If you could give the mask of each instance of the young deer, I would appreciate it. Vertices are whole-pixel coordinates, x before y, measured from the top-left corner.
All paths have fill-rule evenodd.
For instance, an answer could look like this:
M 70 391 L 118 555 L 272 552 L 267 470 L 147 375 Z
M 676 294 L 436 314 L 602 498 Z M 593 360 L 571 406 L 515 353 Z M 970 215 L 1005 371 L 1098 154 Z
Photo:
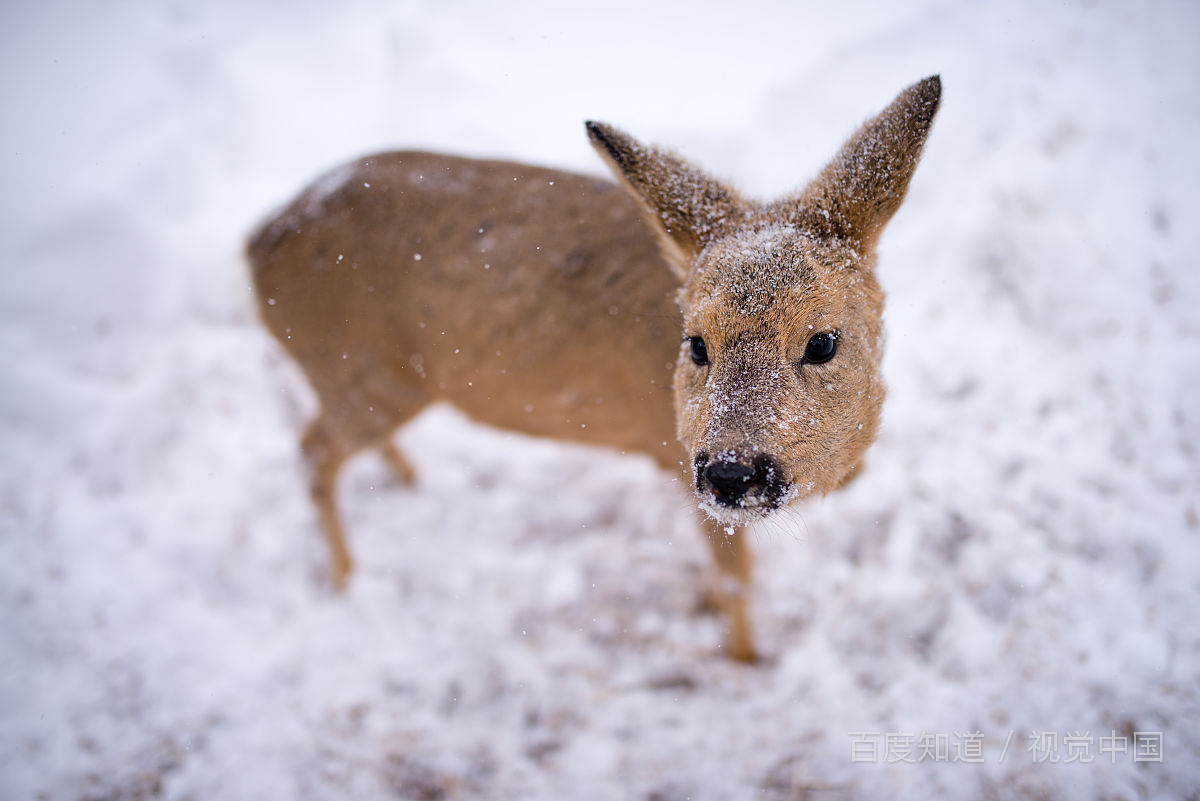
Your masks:
M 367 447 L 380 447 L 405 480 L 413 472 L 390 438 L 394 430 L 434 401 L 446 400 L 479 421 L 517 431 L 650 454 L 666 470 L 683 469 L 704 513 L 703 526 L 723 580 L 715 596 L 727 619 L 726 653 L 742 661 L 755 658 L 746 600 L 752 568 L 742 528 L 797 499 L 833 490 L 852 478 L 877 430 L 885 387 L 880 374 L 883 294 L 874 275 L 876 242 L 906 193 L 941 96 L 936 75 L 911 86 L 854 134 L 824 170 L 803 190 L 766 204 L 750 200 L 670 152 L 648 147 L 610 126 L 588 122 L 587 133 L 624 188 L 594 178 L 515 164 L 413 152 L 377 154 L 322 177 L 253 235 L 247 247 L 264 322 L 304 369 L 320 401 L 320 413 L 302 438 L 315 500 L 333 556 L 333 583 L 342 587 L 352 567 L 336 506 L 336 476 L 347 457 Z

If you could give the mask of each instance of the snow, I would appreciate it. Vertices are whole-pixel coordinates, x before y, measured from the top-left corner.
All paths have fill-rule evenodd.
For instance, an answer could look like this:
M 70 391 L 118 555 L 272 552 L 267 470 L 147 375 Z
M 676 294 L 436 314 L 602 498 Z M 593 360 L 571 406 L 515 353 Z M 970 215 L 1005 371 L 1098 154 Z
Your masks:
M 1198 245 L 1200 8 L 1187 2 L 901 2 L 694 4 L 415 3 L 71 3 L 7 5 L 0 13 L 0 100 L 6 113 L 0 288 L 0 714 L 0 797 L 18 799 L 515 799 L 856 798 L 1170 799 L 1200 787 L 1200 412 Z M 414 488 L 394 486 L 383 460 L 365 455 L 347 469 L 341 495 L 359 570 L 344 597 L 326 588 L 324 547 L 305 489 L 296 441 L 315 404 L 298 371 L 257 322 L 239 248 L 252 227 L 316 175 L 373 150 L 420 147 L 603 173 L 581 123 L 596 118 L 675 149 L 758 197 L 786 193 L 817 172 L 851 130 L 912 82 L 938 72 L 944 102 L 906 202 L 881 240 L 879 276 L 888 293 L 885 422 L 864 474 L 843 491 L 755 529 L 758 581 L 752 601 L 764 664 L 746 668 L 719 657 L 720 622 L 698 608 L 708 562 L 685 490 L 645 459 L 513 437 L 436 407 L 397 436 L 420 475 Z M 943 735 L 948 756 L 981 731 L 984 763 L 886 761 L 884 734 Z M 1162 762 L 1101 752 L 1101 738 L 1161 731 Z M 1058 733 L 1060 762 L 1034 762 L 1031 733 Z M 878 760 L 852 761 L 853 732 L 877 733 Z M 1067 762 L 1066 735 L 1090 735 L 1092 762 Z

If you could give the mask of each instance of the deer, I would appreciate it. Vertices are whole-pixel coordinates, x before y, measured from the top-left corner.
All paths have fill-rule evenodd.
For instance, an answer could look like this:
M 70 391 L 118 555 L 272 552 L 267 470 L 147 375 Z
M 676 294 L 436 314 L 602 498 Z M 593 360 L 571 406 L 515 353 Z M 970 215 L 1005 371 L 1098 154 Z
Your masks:
M 310 490 L 332 558 L 331 583 L 342 589 L 353 568 L 338 509 L 337 478 L 348 457 L 376 448 L 406 483 L 416 475 L 392 435 L 429 405 L 446 401 L 478 422 L 520 433 L 647 455 L 690 488 L 716 568 L 711 597 L 723 615 L 725 655 L 749 663 L 758 658 L 749 610 L 753 563 L 745 530 L 796 502 L 832 492 L 856 477 L 878 429 L 886 389 L 881 372 L 884 295 L 876 275 L 876 243 L 905 197 L 940 102 L 941 82 L 936 74 L 910 86 L 854 132 L 819 174 L 800 190 L 771 201 L 755 201 L 671 151 L 641 142 L 607 123 L 585 122 L 590 142 L 617 180 L 507 162 L 410 151 L 371 155 L 322 175 L 251 234 L 245 247 L 262 322 L 301 368 L 320 404 L 301 441 Z

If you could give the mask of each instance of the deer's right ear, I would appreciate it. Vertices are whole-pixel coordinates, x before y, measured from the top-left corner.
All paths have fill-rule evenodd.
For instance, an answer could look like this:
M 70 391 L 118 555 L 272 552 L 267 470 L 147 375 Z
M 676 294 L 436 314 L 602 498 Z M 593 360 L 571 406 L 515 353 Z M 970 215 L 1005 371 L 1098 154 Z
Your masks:
M 668 262 L 680 277 L 686 278 L 694 259 L 707 244 L 734 225 L 742 215 L 743 201 L 732 189 L 670 152 L 646 146 L 624 133 L 608 125 L 590 121 L 585 123 L 592 144 L 638 203 L 651 227 L 657 234 Z
M 774 204 L 786 215 L 802 226 L 821 235 L 855 242 L 866 251 L 874 249 L 883 228 L 897 210 L 905 196 L 939 105 L 941 94 L 941 78 L 935 75 L 908 87 L 881 113 L 864 124 L 848 141 L 821 174 L 803 192 Z

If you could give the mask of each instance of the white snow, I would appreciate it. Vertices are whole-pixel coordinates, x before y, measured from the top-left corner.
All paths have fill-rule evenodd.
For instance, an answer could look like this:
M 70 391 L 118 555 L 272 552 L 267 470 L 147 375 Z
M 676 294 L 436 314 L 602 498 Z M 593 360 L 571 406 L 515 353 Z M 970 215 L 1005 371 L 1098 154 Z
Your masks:
M 1200 788 L 1200 293 L 1199 6 L 1185 1 L 730 3 L 209 3 L 7 3 L 0 12 L 0 102 L 5 118 L 0 257 L 0 797 L 15 799 L 1041 799 L 1173 799 Z M 394 486 L 383 460 L 363 456 L 343 476 L 344 514 L 360 569 L 344 597 L 325 587 L 326 554 L 304 485 L 296 441 L 315 404 L 297 370 L 257 322 L 239 249 L 246 232 L 316 175 L 377 149 L 420 147 L 603 173 L 581 123 L 595 118 L 676 149 L 753 195 L 776 196 L 812 176 L 851 130 L 908 84 L 939 72 L 944 102 L 908 199 L 881 242 L 880 277 L 889 294 L 886 420 L 864 475 L 846 490 L 757 528 L 758 582 L 752 601 L 765 664 L 744 668 L 719 657 L 720 623 L 697 604 L 709 562 L 681 482 L 637 458 L 525 439 L 475 426 L 446 408 L 432 410 L 397 437 L 420 474 L 415 488 Z M 885 734 L 919 754 L 924 733 L 948 761 L 887 761 Z M 1133 732 L 1162 732 L 1162 761 L 1135 761 Z M 1036 762 L 1033 733 L 1056 732 L 1060 762 Z M 1090 736 L 1090 762 L 1070 761 L 1065 737 Z M 984 763 L 950 761 L 978 731 Z M 852 760 L 869 739 L 877 759 Z

